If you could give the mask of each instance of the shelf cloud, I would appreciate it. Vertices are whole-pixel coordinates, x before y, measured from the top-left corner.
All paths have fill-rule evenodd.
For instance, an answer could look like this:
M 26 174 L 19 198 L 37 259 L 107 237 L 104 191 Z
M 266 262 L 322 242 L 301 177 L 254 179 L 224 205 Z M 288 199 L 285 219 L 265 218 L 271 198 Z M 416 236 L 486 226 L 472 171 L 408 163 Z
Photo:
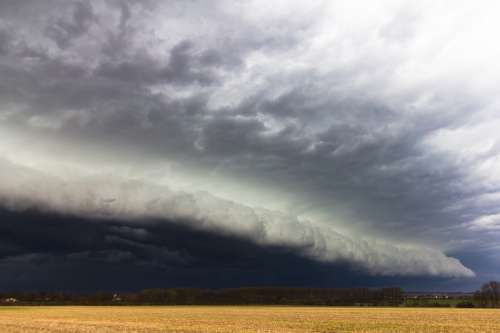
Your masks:
M 34 209 L 48 212 L 93 219 L 123 221 L 125 228 L 128 222 L 140 221 L 147 225 L 149 221 L 163 220 L 186 225 L 194 229 L 247 239 L 258 245 L 284 247 L 315 260 L 329 262 L 349 262 L 373 275 L 421 275 L 458 277 L 475 276 L 473 272 L 465 267 L 456 259 L 445 256 L 441 252 L 425 248 L 402 247 L 386 243 L 368 242 L 361 239 L 352 239 L 336 232 L 329 226 L 301 220 L 296 217 L 265 209 L 254 208 L 216 197 L 206 192 L 190 193 L 173 191 L 166 186 L 157 186 L 134 180 L 105 177 L 83 177 L 68 182 L 3 161 L 1 169 L 3 175 L 9 175 L 1 178 L 0 195 L 7 208 L 13 211 L 24 211 Z
M 200 1 L 70 1 L 46 0 L 0 3 L 0 195 L 2 208 L 21 214 L 35 210 L 43 214 L 58 214 L 123 229 L 158 223 L 180 226 L 270 250 L 286 249 L 299 258 L 323 264 L 347 264 L 369 276 L 436 277 L 465 287 L 500 273 L 491 269 L 497 261 L 500 182 L 498 90 L 500 46 L 491 42 L 499 27 L 494 14 L 498 4 L 459 1 L 453 6 L 435 2 L 383 1 L 374 5 L 359 1 L 320 1 L 310 4 L 298 1 L 222 1 L 210 5 Z M 171 260 L 197 265 L 195 256 L 176 248 L 150 260 Z M 113 258 L 128 257 L 119 244 L 91 255 Z M 37 257 L 38 250 L 15 245 L 18 261 Z M 11 245 L 0 245 L 0 257 L 12 258 Z M 102 231 L 116 237 L 116 232 L 106 227 Z

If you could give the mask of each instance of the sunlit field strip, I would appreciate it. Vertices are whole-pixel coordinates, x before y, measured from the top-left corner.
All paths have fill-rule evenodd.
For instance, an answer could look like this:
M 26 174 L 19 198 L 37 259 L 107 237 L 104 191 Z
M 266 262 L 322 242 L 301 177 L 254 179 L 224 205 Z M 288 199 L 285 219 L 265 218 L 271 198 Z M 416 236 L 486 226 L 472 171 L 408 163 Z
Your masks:
M 372 332 L 462 332 L 500 332 L 500 311 L 492 309 L 466 309 L 400 308 L 334 307 L 263 307 L 226 306 L 222 307 L 198 306 L 154 307 L 147 306 L 134 307 L 0 307 L 0 333 L 64 332 L 141 332 L 305 332 L 361 332 L 365 333 Z

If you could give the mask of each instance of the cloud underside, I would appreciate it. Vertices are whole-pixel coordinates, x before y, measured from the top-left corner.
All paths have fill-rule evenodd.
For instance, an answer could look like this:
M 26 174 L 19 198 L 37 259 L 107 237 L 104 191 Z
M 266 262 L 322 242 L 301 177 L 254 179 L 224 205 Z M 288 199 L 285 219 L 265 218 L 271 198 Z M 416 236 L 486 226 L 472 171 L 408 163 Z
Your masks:
M 210 232 L 246 240 L 263 247 L 281 247 L 289 250 L 298 255 L 322 262 L 338 262 L 349 263 L 371 275 L 408 275 L 460 277 L 474 276 L 473 272 L 461 264 L 457 259 L 449 257 L 438 251 L 422 247 L 400 246 L 388 243 L 349 238 L 337 232 L 330 226 L 302 220 L 280 212 L 259 208 L 254 208 L 216 197 L 206 192 L 190 193 L 174 191 L 165 186 L 161 186 L 145 183 L 138 180 L 129 180 L 108 176 L 95 176 L 64 180 L 24 167 L 4 161 L 0 165 L 0 197 L 6 209 L 19 212 L 33 210 L 104 221 L 122 221 L 125 228 L 128 222 L 136 225 L 142 223 L 146 226 L 153 221 L 163 220 L 186 226 L 195 230 Z
M 118 221 L 125 226 L 160 220 L 248 242 L 257 247 L 282 247 L 299 256 L 321 262 L 346 262 L 373 275 L 470 277 L 486 267 L 466 267 L 451 254 L 477 251 L 495 261 L 498 244 L 500 185 L 500 144 L 497 89 L 500 72 L 497 63 L 500 49 L 489 38 L 496 27 L 495 11 L 464 2 L 451 9 L 435 3 L 385 2 L 375 6 L 355 1 L 321 1 L 314 4 L 263 1 L 221 2 L 209 6 L 202 2 L 104 1 L 57 1 L 57 12 L 52 1 L 1 2 L 0 7 L 0 192 L 2 207 L 19 212 L 34 209 L 87 220 Z M 461 20 L 473 11 L 475 19 Z

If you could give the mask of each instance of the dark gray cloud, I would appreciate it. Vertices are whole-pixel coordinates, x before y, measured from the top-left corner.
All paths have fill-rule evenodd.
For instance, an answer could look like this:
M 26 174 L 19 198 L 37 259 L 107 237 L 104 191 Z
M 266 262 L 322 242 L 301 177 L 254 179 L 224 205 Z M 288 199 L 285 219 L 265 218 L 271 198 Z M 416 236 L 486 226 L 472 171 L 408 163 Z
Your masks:
M 157 185 L 136 180 L 123 179 L 117 176 L 95 177 L 79 175 L 76 180 L 61 178 L 8 162 L 2 160 L 0 167 L 5 176 L 1 178 L 0 197 L 8 209 L 20 212 L 31 209 L 37 209 L 49 212 L 57 212 L 74 216 L 84 216 L 90 219 L 113 219 L 128 222 L 155 219 L 164 219 L 176 221 L 196 230 L 214 232 L 247 240 L 261 246 L 285 246 L 298 255 L 322 262 L 332 262 L 345 261 L 371 275 L 387 275 L 416 276 L 420 275 L 458 277 L 474 276 L 474 273 L 462 265 L 457 259 L 448 257 L 438 251 L 423 247 L 401 246 L 385 242 L 372 242 L 357 238 L 348 237 L 337 232 L 330 226 L 298 218 L 281 212 L 251 207 L 232 201 L 222 199 L 205 192 L 189 192 L 173 190 L 166 186 Z M 115 242 L 133 244 L 118 237 L 112 237 Z
M 0 209 L 2 221 L 1 230 L 0 266 L 4 272 L 0 278 L 1 290 L 13 290 L 92 291 L 99 290 L 126 291 L 157 287 L 205 287 L 210 288 L 248 286 L 255 285 L 345 287 L 361 286 L 376 287 L 402 283 L 413 290 L 425 288 L 430 281 L 443 283 L 443 279 L 435 279 L 424 277 L 413 278 L 373 277 L 351 267 L 346 263 L 338 262 L 334 264 L 318 263 L 293 254 L 293 250 L 286 247 L 261 247 L 242 239 L 194 230 L 181 224 L 168 221 L 152 220 L 124 225 L 122 221 L 110 220 L 89 220 L 55 214 L 49 214 L 34 210 L 16 212 Z
M 0 176 L 0 193 L 7 206 L 30 206 L 33 200 L 39 208 L 79 215 L 93 215 L 96 208 L 86 209 L 63 200 L 60 194 L 42 198 L 24 179 L 38 183 L 47 175 L 64 174 L 65 180 L 47 181 L 44 185 L 64 194 L 65 186 L 80 190 L 90 175 L 110 173 L 109 179 L 131 179 L 162 188 L 187 188 L 188 198 L 160 211 L 164 216 L 187 208 L 191 221 L 222 220 L 209 227 L 223 234 L 237 225 L 239 236 L 254 242 L 280 243 L 272 232 L 260 236 L 253 222 L 232 221 L 225 215 L 228 199 L 236 205 L 235 211 L 283 211 L 287 221 L 277 223 L 284 233 L 298 220 L 329 226 L 344 243 L 354 242 L 352 251 L 333 245 L 326 246 L 329 259 L 360 260 L 367 269 L 382 275 L 381 266 L 389 275 L 414 265 L 431 275 L 470 275 L 466 267 L 446 269 L 447 255 L 459 254 L 458 259 L 469 258 L 468 249 L 480 246 L 488 257 L 496 246 L 499 189 L 498 168 L 497 100 L 493 93 L 498 72 L 494 62 L 470 52 L 450 52 L 474 43 L 475 36 L 490 30 L 469 26 L 461 38 L 450 42 L 444 27 L 442 36 L 433 33 L 443 8 L 436 6 L 424 11 L 416 5 L 379 5 L 356 21 L 358 10 L 335 2 L 268 8 L 261 2 L 223 3 L 211 6 L 198 2 L 148 2 L 82 1 L 60 2 L 61 11 L 51 11 L 52 2 L 7 2 L 0 4 L 0 122 L 1 156 L 9 160 L 6 172 L 27 167 L 19 181 Z M 104 184 L 93 194 L 113 206 L 135 216 L 145 207 L 115 189 L 123 186 Z M 159 259 L 149 256 L 149 261 L 189 260 L 181 253 L 136 244 L 135 252 L 158 253 Z M 422 254 L 426 264 L 410 262 L 415 253 L 406 253 L 405 246 L 426 253 L 437 253 L 445 268 L 435 268 L 436 262 Z M 127 240 L 128 247 L 101 256 L 127 260 L 133 240 Z M 376 242 L 398 249 L 396 257 L 409 262 L 406 266 L 386 257 L 388 250 Z M 217 204 L 199 205 L 199 191 L 208 191 Z M 487 62 L 488 74 L 479 79 L 472 69 Z M 321 246 L 317 239 L 308 257 L 321 257 Z M 119 234 L 134 231 L 116 228 L 115 243 L 124 242 Z M 291 16 L 288 7 L 304 15 Z M 293 231 L 285 241 L 296 241 Z M 450 18 L 449 27 L 461 25 Z M 467 12 L 469 4 L 455 10 Z M 75 200 L 88 197 L 78 192 Z M 479 273 L 486 267 L 474 267 Z M 81 248 L 82 256 L 90 250 Z
M 94 18 L 92 6 L 90 2 L 82 2 L 84 1 L 76 3 L 70 19 L 62 18 L 59 19 L 47 27 L 47 35 L 55 41 L 59 48 L 64 49 L 66 48 L 78 38 L 87 32 Z
M 10 32 L 6 29 L 2 27 L 1 29 L 0 27 L 0 55 L 6 55 L 10 50 L 12 41 L 12 37 L 11 32 Z
M 128 83 L 147 84 L 176 84 L 181 85 L 198 84 L 203 86 L 215 83 L 217 78 L 215 73 L 210 70 L 210 67 L 220 66 L 220 60 L 206 61 L 206 53 L 200 56 L 195 56 L 191 53 L 192 45 L 189 41 L 185 40 L 178 43 L 170 50 L 167 63 L 163 65 L 162 63 L 150 58 L 146 55 L 139 56 L 135 59 L 126 62 L 116 63 L 114 61 L 101 64 L 96 70 L 96 75 L 105 77 L 114 81 L 120 81 Z

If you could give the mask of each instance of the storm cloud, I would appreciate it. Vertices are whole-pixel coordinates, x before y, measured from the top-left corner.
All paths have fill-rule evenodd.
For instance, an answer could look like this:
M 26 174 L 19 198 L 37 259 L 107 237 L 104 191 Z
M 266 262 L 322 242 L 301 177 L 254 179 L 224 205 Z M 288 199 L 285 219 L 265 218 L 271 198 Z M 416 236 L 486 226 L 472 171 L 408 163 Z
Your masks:
M 327 265 L 344 264 L 371 276 L 426 276 L 467 280 L 497 276 L 489 267 L 497 261 L 500 192 L 498 87 L 500 48 L 491 42 L 496 26 L 489 2 L 481 6 L 465 2 L 450 8 L 443 3 L 384 2 L 378 5 L 339 1 L 306 3 L 249 1 L 208 4 L 203 2 L 73 1 L 3 2 L 0 7 L 0 195 L 3 208 L 18 214 L 34 210 L 94 224 L 95 220 L 113 230 L 130 230 L 142 224 L 146 235 L 150 223 L 193 229 L 193 237 L 208 234 L 253 244 L 255 251 L 285 251 L 303 260 Z M 149 244 L 142 250 L 152 262 L 196 262 L 196 255 L 157 248 Z M 129 258 L 119 241 L 97 253 L 104 258 Z M 38 251 L 15 252 L 15 258 L 28 258 Z M 82 245 L 79 254 L 95 251 Z M 465 14 L 474 12 L 474 19 L 462 20 Z
M 135 222 L 140 221 L 147 225 L 148 221 L 162 219 L 179 223 L 190 227 L 195 230 L 210 231 L 251 241 L 260 246 L 282 246 L 312 259 L 328 262 L 349 262 L 358 266 L 373 274 L 388 275 L 438 275 L 454 277 L 473 275 L 473 272 L 467 269 L 456 259 L 447 257 L 437 251 L 424 248 L 416 248 L 391 245 L 383 242 L 368 242 L 343 236 L 328 226 L 300 220 L 296 217 L 260 208 L 253 208 L 215 197 L 206 192 L 190 193 L 172 191 L 168 187 L 107 177 L 79 177 L 77 182 L 64 181 L 17 166 L 10 165 L 7 161 L 0 170 L 16 181 L 3 180 L 0 192 L 8 210 L 20 212 L 31 209 L 46 210 L 76 216 L 84 216 L 90 219 L 109 219 Z

